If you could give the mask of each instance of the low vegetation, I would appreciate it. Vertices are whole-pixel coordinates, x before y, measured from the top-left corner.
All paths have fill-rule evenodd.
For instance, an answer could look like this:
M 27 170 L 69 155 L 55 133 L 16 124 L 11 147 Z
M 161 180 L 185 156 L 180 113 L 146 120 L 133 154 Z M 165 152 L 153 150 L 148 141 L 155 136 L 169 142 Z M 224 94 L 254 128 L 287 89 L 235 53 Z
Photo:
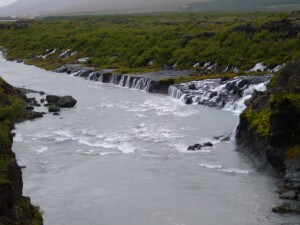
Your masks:
M 75 63 L 77 59 L 89 57 L 85 64 L 94 67 L 119 69 L 122 73 L 146 71 L 160 69 L 166 67 L 180 69 L 191 69 L 197 62 L 201 65 L 209 61 L 218 64 L 219 68 L 223 69 L 229 64 L 244 70 L 253 67 L 257 62 L 262 62 L 271 67 L 300 58 L 299 18 L 299 14 L 279 13 L 259 13 L 163 13 L 145 14 L 92 16 L 68 17 L 52 17 L 31 21 L 26 21 L 3 25 L 0 34 L 0 45 L 8 49 L 7 57 L 11 59 L 25 59 L 27 63 L 34 64 L 49 69 L 57 68 L 60 64 Z M 67 56 L 59 56 L 65 51 L 69 49 L 71 54 Z M 48 54 L 55 49 L 54 53 Z

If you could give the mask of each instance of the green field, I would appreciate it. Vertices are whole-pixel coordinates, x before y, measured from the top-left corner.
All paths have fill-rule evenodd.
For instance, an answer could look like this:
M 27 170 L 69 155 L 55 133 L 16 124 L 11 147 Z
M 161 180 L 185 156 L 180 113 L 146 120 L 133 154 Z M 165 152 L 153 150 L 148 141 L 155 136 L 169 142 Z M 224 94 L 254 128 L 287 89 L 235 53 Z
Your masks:
M 0 46 L 4 46 L 8 51 L 7 57 L 11 59 L 26 59 L 27 63 L 34 64 L 49 69 L 53 69 L 63 64 L 76 62 L 77 58 L 89 57 L 87 65 L 99 68 L 110 68 L 124 70 L 153 70 L 162 68 L 166 65 L 170 66 L 177 65 L 176 69 L 190 69 L 197 61 L 201 64 L 210 61 L 218 64 L 220 70 L 230 64 L 242 69 L 249 69 L 257 63 L 262 62 L 271 67 L 300 58 L 300 36 L 298 30 L 293 33 L 294 28 L 299 26 L 300 14 L 280 13 L 260 13 L 251 12 L 247 13 L 163 13 L 93 16 L 63 17 L 52 17 L 31 21 L 18 22 L 24 26 L 14 26 L 13 24 L 0 28 Z M 76 53 L 72 57 L 58 57 L 63 51 L 68 49 Z M 43 59 L 36 57 L 45 54 L 46 49 L 56 49 L 56 52 Z M 273 21 L 280 21 L 289 17 L 289 25 L 281 24 Z

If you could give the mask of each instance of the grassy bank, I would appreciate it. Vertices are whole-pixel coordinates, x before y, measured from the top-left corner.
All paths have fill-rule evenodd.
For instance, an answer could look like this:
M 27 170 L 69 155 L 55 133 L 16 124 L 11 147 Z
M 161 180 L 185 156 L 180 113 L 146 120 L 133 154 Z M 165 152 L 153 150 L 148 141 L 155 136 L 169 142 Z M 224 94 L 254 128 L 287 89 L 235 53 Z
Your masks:
M 47 69 L 53 69 L 63 64 L 70 63 L 75 63 L 78 58 L 90 57 L 85 64 L 99 68 L 113 68 L 122 71 L 147 71 L 175 65 L 177 69 L 190 69 L 196 62 L 203 64 L 208 61 L 217 63 L 221 70 L 229 64 L 245 70 L 250 68 L 259 62 L 263 62 L 270 67 L 300 58 L 299 15 L 286 13 L 162 13 L 156 14 L 142 14 L 70 17 L 51 17 L 34 21 L 26 21 L 0 27 L 0 45 L 8 49 L 7 57 L 11 59 L 26 59 L 27 63 L 34 64 Z M 59 56 L 69 48 L 70 52 L 64 56 Z M 289 19 L 287 23 L 284 19 Z

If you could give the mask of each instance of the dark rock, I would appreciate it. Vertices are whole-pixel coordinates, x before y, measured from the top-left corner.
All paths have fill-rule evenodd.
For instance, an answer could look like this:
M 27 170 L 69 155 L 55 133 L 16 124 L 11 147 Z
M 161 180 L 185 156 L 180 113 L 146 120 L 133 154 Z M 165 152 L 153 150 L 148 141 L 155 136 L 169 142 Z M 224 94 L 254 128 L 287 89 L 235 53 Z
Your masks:
M 225 77 L 221 77 L 221 82 L 224 82 L 230 79 L 230 78 L 223 76 Z
M 288 191 L 286 192 L 281 194 L 280 197 L 282 199 L 290 199 L 291 200 L 296 198 L 296 194 L 294 190 L 290 190 L 292 191 Z
M 250 106 L 251 102 L 252 102 L 251 99 L 248 99 L 244 101 L 244 103 L 246 106 Z
M 51 105 L 48 110 L 50 112 L 59 112 L 60 111 L 60 107 L 56 105 Z
M 34 107 L 31 105 L 26 105 L 26 110 L 27 110 L 31 111 L 34 110 Z
M 192 97 L 188 97 L 185 101 L 185 103 L 190 105 L 191 104 L 193 103 L 193 98 Z
M 41 112 L 37 112 L 33 111 L 34 112 L 29 112 L 27 115 L 27 119 L 31 120 L 35 120 L 33 119 L 44 117 L 42 116 L 46 113 Z
M 196 85 L 195 84 L 191 84 L 187 87 L 191 90 L 196 90 Z
M 210 99 L 218 95 L 218 92 L 212 92 L 209 97 Z
M 218 140 L 224 137 L 224 135 L 219 135 L 221 136 L 217 136 L 213 137 L 214 140 Z
M 195 151 L 195 147 L 194 146 L 190 146 L 186 149 L 189 151 Z
M 285 214 L 287 213 L 300 214 L 300 203 L 295 201 L 295 202 L 288 203 L 284 203 L 281 205 L 273 208 L 272 211 L 276 213 Z
M 54 116 L 57 116 L 62 115 L 60 113 L 56 112 L 53 113 Z
M 41 96 L 47 94 L 45 92 L 41 91 L 39 93 Z
M 27 98 L 26 101 L 28 103 L 32 103 L 36 102 L 36 98 L 32 97 L 33 98 Z
M 49 103 L 56 104 L 60 99 L 60 97 L 55 95 L 47 95 L 46 97 L 46 101 Z
M 60 98 L 58 102 L 57 100 L 57 106 L 64 108 L 68 108 L 73 107 L 76 105 L 77 101 L 71 96 L 64 96 Z
M 207 142 L 203 144 L 203 147 L 213 147 L 213 144 L 211 142 Z
M 53 105 L 52 103 L 43 104 L 45 105 L 43 106 L 47 107 Z
M 250 84 L 251 82 L 251 80 L 249 79 L 244 79 L 242 80 L 238 83 L 238 87 L 241 88 L 245 86 Z
M 44 103 L 45 101 L 45 99 L 43 98 L 39 100 L 41 101 L 39 102 Z
M 35 102 L 34 101 L 33 106 L 37 107 L 41 107 L 41 105 L 39 103 Z
M 203 146 L 200 144 L 196 144 L 193 146 L 195 150 L 200 150 Z
M 287 38 L 295 36 L 300 32 L 300 28 L 299 24 L 295 23 L 294 23 L 289 19 L 286 18 L 281 20 L 277 21 L 268 22 L 260 26 L 255 26 L 251 24 L 247 24 L 236 27 L 232 30 L 235 31 L 244 32 L 254 34 L 262 31 L 263 30 L 267 30 L 270 32 L 274 32 L 279 33 L 279 35 L 283 38 Z
M 226 88 L 229 92 L 230 91 L 234 88 L 235 84 L 235 82 L 230 82 L 226 84 Z
M 230 141 L 231 140 L 230 136 L 226 136 L 228 137 L 223 137 L 225 138 L 221 139 L 221 143 L 222 142 Z
M 273 208 L 272 211 L 276 213 L 284 214 L 286 213 L 290 213 L 292 212 L 291 205 L 289 203 L 285 203 L 281 205 Z

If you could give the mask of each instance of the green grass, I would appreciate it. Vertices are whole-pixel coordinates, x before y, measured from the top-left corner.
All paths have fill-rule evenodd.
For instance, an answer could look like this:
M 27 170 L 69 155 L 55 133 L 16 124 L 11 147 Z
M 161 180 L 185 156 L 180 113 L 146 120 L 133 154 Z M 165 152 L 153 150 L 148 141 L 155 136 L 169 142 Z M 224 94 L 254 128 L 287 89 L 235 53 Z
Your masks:
M 76 59 L 83 57 L 91 57 L 86 64 L 98 68 L 109 68 L 118 69 L 127 73 L 134 71 L 140 72 L 162 68 L 165 64 L 170 65 L 178 64 L 177 69 L 189 69 L 197 62 L 203 63 L 209 61 L 217 63 L 223 69 L 229 64 L 244 69 L 248 69 L 257 63 L 262 61 L 269 65 L 274 65 L 300 58 L 300 40 L 299 35 L 294 37 L 282 38 L 279 33 L 266 30 L 251 34 L 239 31 L 232 31 L 235 27 L 249 23 L 256 27 L 271 21 L 277 21 L 288 17 L 289 13 L 154 13 L 152 14 L 113 15 L 99 16 L 55 17 L 47 18 L 35 21 L 28 21 L 29 27 L 22 29 L 2 29 L 0 33 L 0 45 L 8 49 L 7 57 L 11 59 L 26 59 L 26 62 L 49 69 L 55 68 L 63 64 L 76 62 Z M 64 59 L 57 56 L 66 49 L 71 49 L 78 52 L 74 56 Z M 57 49 L 56 53 L 45 59 L 36 59 L 35 56 L 44 55 L 46 49 Z M 211 37 L 200 36 L 211 31 L 215 35 Z M 148 62 L 153 60 L 154 64 L 148 67 Z M 198 36 L 187 41 L 187 37 Z

